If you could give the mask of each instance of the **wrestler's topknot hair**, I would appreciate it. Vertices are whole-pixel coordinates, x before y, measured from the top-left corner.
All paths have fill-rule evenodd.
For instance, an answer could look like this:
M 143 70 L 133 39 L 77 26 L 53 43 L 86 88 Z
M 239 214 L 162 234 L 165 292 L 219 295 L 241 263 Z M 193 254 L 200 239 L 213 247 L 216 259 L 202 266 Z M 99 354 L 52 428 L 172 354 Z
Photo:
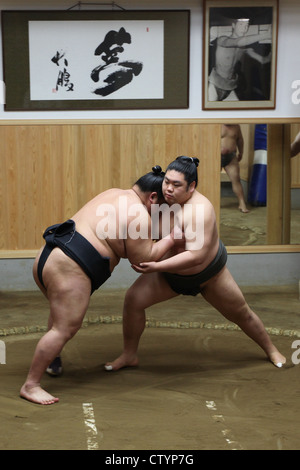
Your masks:
M 169 170 L 174 170 L 184 174 L 184 177 L 188 184 L 188 187 L 195 180 L 195 188 L 198 184 L 198 179 L 197 168 L 199 164 L 199 159 L 195 157 L 179 156 L 172 162 L 167 166 L 166 172 Z
M 152 172 L 150 172 L 143 176 L 138 179 L 135 184 L 139 187 L 141 191 L 146 192 L 157 192 L 158 196 L 158 199 L 163 199 L 162 187 L 162 183 L 164 178 L 165 173 L 163 172 L 161 166 L 157 165 L 152 168 Z

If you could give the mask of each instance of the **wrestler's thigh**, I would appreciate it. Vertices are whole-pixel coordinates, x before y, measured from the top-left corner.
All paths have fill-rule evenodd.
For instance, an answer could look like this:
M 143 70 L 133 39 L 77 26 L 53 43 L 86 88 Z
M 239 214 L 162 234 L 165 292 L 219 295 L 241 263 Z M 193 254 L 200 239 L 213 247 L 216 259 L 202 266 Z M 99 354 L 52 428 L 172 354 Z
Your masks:
M 239 287 L 233 278 L 226 265 L 221 271 L 204 285 L 201 293 L 206 300 L 221 313 L 232 321 L 234 321 L 236 317 L 246 312 L 247 310 L 247 305 L 244 297 Z
M 38 265 L 41 254 L 44 248 L 45 247 L 42 247 L 39 252 L 34 262 L 32 270 L 33 276 L 34 279 L 37 285 L 43 294 L 47 297 L 47 293 L 46 290 L 41 283 L 38 276 Z
M 145 309 L 155 304 L 169 299 L 174 297 L 178 295 L 170 287 L 164 277 L 161 273 L 155 272 L 156 273 L 142 274 L 127 291 L 125 297 L 125 304 L 128 305 L 130 304 L 131 308 Z
M 218 96 L 215 87 L 212 83 L 209 82 L 208 87 L 208 101 L 218 101 Z
M 58 327 L 77 328 L 81 323 L 88 307 L 90 299 L 91 289 L 91 282 L 89 278 L 75 261 L 70 258 L 57 248 L 52 251 L 48 258 L 43 271 L 43 277 L 47 290 L 47 295 L 50 306 L 50 314 L 52 318 L 53 325 Z
M 228 175 L 230 179 L 237 178 L 239 178 L 240 172 L 239 162 L 238 161 L 237 156 L 235 156 L 228 165 L 225 166 L 225 170 Z
M 72 287 L 55 288 L 51 287 L 47 289 L 48 298 L 50 307 L 50 314 L 53 326 L 61 330 L 66 330 L 76 332 L 81 325 L 89 305 L 91 289 L 89 280 L 82 277 L 81 279 L 75 275 L 72 279 Z

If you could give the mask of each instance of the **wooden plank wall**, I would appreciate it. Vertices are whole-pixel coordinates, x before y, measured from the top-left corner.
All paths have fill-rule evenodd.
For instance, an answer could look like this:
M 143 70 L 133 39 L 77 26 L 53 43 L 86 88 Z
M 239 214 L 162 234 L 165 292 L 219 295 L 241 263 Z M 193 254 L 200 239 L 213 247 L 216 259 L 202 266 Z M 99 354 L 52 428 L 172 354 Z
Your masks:
M 36 250 L 42 245 L 42 231 L 48 226 L 70 217 L 86 202 L 100 192 L 112 187 L 126 188 L 131 186 L 139 176 L 151 170 L 153 165 L 160 164 L 164 170 L 168 163 L 179 155 L 197 156 L 201 161 L 199 169 L 199 190 L 209 198 L 214 205 L 219 219 L 220 195 L 220 124 L 135 124 L 86 124 L 52 123 L 43 124 L 0 125 L 0 155 L 1 161 L 0 184 L 0 250 L 8 252 L 18 250 Z
M 131 186 L 139 176 L 151 170 L 153 165 L 160 164 L 164 170 L 168 163 L 179 155 L 197 156 L 200 160 L 199 175 L 199 190 L 209 198 L 215 207 L 218 223 L 220 215 L 220 123 L 187 122 L 173 123 L 138 122 L 78 123 L 50 122 L 44 123 L 0 124 L 0 157 L 1 161 L 0 182 L 0 257 L 33 256 L 42 243 L 42 233 L 47 226 L 64 220 L 72 215 L 86 202 L 100 192 L 112 187 L 126 188 Z M 241 166 L 247 180 L 247 168 L 253 153 L 248 145 L 252 138 L 252 130 L 254 123 L 243 124 L 243 130 L 248 150 L 248 156 Z M 299 155 L 291 161 L 291 187 L 300 189 L 300 160 Z M 299 124 L 291 124 L 291 141 L 299 130 Z M 276 133 L 271 140 L 273 160 L 276 153 Z M 269 213 L 282 222 L 282 214 L 278 217 L 272 209 Z M 284 242 L 276 240 L 269 240 L 270 244 Z M 269 171 L 275 171 L 273 164 Z

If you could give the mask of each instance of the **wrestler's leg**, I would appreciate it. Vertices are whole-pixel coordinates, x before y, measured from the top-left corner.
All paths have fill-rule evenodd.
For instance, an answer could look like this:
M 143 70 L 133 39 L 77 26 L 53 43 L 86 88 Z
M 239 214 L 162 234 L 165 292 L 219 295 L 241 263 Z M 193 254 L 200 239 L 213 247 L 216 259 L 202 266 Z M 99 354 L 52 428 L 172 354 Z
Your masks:
M 236 156 L 235 156 L 229 164 L 225 166 L 225 170 L 228 175 L 230 180 L 232 184 L 232 189 L 236 196 L 238 200 L 239 205 L 239 209 L 244 213 L 250 212 L 247 208 L 244 196 L 244 193 L 240 178 L 240 169 L 238 160 Z
M 33 276 L 36 283 L 39 288 L 46 298 L 48 299 L 47 292 L 47 291 L 40 281 L 37 273 L 38 271 L 38 265 L 41 253 L 43 249 L 42 247 L 34 262 L 33 269 Z M 53 320 L 50 312 L 48 320 L 48 330 L 50 330 L 53 324 Z
M 219 101 L 218 95 L 215 86 L 210 82 L 208 82 L 208 101 Z
M 40 383 L 43 374 L 48 366 L 60 353 L 64 346 L 76 333 L 80 328 L 89 303 L 90 298 L 91 286 L 89 278 L 82 272 L 77 264 L 68 258 L 68 265 L 71 270 L 67 270 L 49 271 L 45 285 L 47 289 L 47 295 L 50 306 L 50 313 L 52 320 L 52 327 L 39 341 L 35 351 L 28 375 L 25 382 L 20 391 L 20 396 L 30 401 L 41 404 L 51 404 L 57 402 L 59 399 L 51 395 L 41 388 Z
M 260 318 L 251 310 L 239 288 L 226 266 L 222 271 L 204 284 L 202 292 L 203 297 L 226 318 L 237 325 L 252 339 L 263 349 L 271 361 L 279 367 L 286 362 L 286 358 L 281 354 L 273 344 Z
M 45 296 L 47 299 L 47 292 L 45 288 L 41 283 L 38 276 L 38 265 L 42 251 L 43 251 L 44 247 L 42 248 L 41 248 L 34 262 L 32 270 L 34 279 L 37 285 L 41 291 Z
M 106 370 L 117 370 L 123 367 L 134 366 L 138 366 L 138 359 L 137 352 L 140 339 L 145 327 L 146 318 L 145 309 L 155 304 L 172 298 L 178 295 L 171 289 L 162 274 L 158 273 L 150 273 L 145 275 L 141 275 L 128 290 L 125 297 L 123 309 L 123 352 L 117 359 L 112 362 L 108 362 L 105 366 Z
M 57 376 L 61 375 L 62 371 L 62 365 L 60 356 L 57 356 L 52 363 L 48 365 L 47 372 L 50 376 Z M 38 276 L 38 265 L 43 248 L 42 248 L 36 258 L 33 267 L 33 276 L 36 283 L 39 288 L 46 298 L 48 298 L 47 296 L 47 292 L 45 288 L 41 283 Z M 52 327 L 53 323 L 52 317 L 50 312 L 48 319 L 48 329 L 49 331 Z

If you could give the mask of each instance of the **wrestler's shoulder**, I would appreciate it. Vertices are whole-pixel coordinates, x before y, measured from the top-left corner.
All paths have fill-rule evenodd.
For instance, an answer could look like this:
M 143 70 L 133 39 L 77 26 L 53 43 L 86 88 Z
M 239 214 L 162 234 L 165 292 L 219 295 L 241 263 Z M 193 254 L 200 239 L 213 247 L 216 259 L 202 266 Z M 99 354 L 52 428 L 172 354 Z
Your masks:
M 197 191 L 194 191 L 191 201 L 193 203 L 199 203 L 204 204 L 210 206 L 212 205 L 209 199 L 201 193 Z
M 227 42 L 229 37 L 225 35 L 223 36 L 219 36 L 217 39 L 217 43 L 218 45 L 222 45 L 223 43 Z
M 136 196 L 133 191 L 126 189 L 115 188 L 111 188 L 97 195 L 91 202 L 95 203 L 107 203 L 114 204 L 114 203 L 119 201 L 121 197 L 125 197 L 129 200 L 134 199 Z

